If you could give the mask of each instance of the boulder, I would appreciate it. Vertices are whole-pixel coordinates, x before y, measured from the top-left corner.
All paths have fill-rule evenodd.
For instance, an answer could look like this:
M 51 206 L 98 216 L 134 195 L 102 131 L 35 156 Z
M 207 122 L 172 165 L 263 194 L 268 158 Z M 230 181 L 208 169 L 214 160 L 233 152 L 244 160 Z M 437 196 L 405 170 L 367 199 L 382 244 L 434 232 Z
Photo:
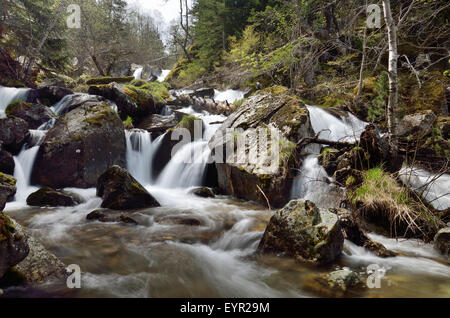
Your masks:
M 215 92 L 214 88 L 201 88 L 194 91 L 194 92 L 190 94 L 191 97 L 196 96 L 194 97 L 208 98 L 212 98 L 215 96 Z
M 285 207 L 279 210 L 272 216 L 261 241 L 258 248 L 258 253 L 282 253 L 288 256 L 294 257 L 297 261 L 308 263 L 315 265 L 322 265 L 327 264 L 335 260 L 342 252 L 344 240 L 338 216 L 326 209 L 319 209 L 311 201 L 297 200 L 292 200 Z
M 358 294 L 354 293 L 364 287 L 364 285 L 357 273 L 349 270 L 343 269 L 324 274 L 310 274 L 305 280 L 304 288 L 312 291 L 324 297 L 347 297 L 352 295 L 359 296 Z
M 296 143 L 303 137 L 313 137 L 314 135 L 307 108 L 296 97 L 288 95 L 285 88 L 275 87 L 261 92 L 248 98 L 237 111 L 231 114 L 217 131 L 209 144 L 215 158 L 218 176 L 219 186 L 224 193 L 243 199 L 256 201 L 266 204 L 266 196 L 272 206 L 280 207 L 287 203 L 290 198 L 290 190 L 294 176 L 292 172 L 298 165 L 298 151 Z M 267 142 L 263 139 L 259 140 L 259 135 L 268 135 Z M 236 151 L 229 151 L 239 144 L 244 145 Z
M 74 109 L 84 105 L 85 106 L 92 106 L 97 104 L 106 100 L 104 97 L 100 96 L 92 95 L 81 93 L 77 93 L 70 95 L 68 95 L 64 98 L 64 102 L 58 103 L 60 104 L 55 105 L 55 111 L 59 117 L 73 110 Z
M 157 136 L 165 132 L 169 129 L 174 127 L 179 123 L 175 119 L 175 115 L 165 116 L 155 114 L 151 114 L 143 119 L 136 128 L 146 130 L 152 133 L 156 133 Z
M 39 190 L 29 195 L 27 199 L 27 204 L 30 206 L 47 207 L 57 207 L 64 206 L 62 207 L 74 206 L 79 204 L 83 201 L 78 195 L 64 191 L 60 191 L 53 189 L 49 187 L 44 187 Z
M 423 137 L 431 133 L 432 129 L 437 117 L 432 110 L 421 111 L 410 115 L 406 115 L 398 124 L 397 132 L 400 137 L 405 137 L 409 135 L 418 135 Z
M 24 229 L 16 222 L 4 213 L 0 212 L 0 279 L 8 269 L 20 263 L 29 253 L 29 247 L 27 243 L 27 238 Z
M 58 281 L 65 286 L 68 275 L 66 269 L 66 265 L 53 254 L 48 251 L 41 243 L 32 236 L 28 236 L 29 254 L 22 262 L 15 266 L 15 270 L 19 272 L 20 276 L 24 279 L 23 283 L 35 285 L 38 284 L 43 284 L 52 281 Z
M 113 166 L 109 168 L 99 177 L 97 185 L 97 196 L 101 197 L 103 200 L 101 207 L 116 210 L 125 210 L 147 208 L 160 206 L 154 197 L 124 169 L 118 166 Z
M 27 138 L 29 129 L 28 124 L 26 121 L 20 118 L 12 117 L 14 118 L 6 118 L 0 119 L 0 141 L 3 145 L 4 149 L 8 150 L 14 154 L 18 153 L 21 149 Z
M 127 224 L 138 225 L 139 223 L 135 220 L 127 215 L 123 214 L 118 215 L 113 213 L 109 213 L 105 211 L 99 210 L 95 210 L 88 214 L 86 218 L 89 221 L 98 221 L 104 223 L 123 223 Z
M 69 89 L 64 87 L 54 86 L 46 86 L 36 89 L 30 90 L 26 102 L 31 103 L 39 103 L 44 104 L 49 106 L 54 104 L 58 102 L 63 98 L 68 95 L 73 94 L 73 92 Z
M 434 238 L 434 244 L 435 248 L 441 252 L 444 255 L 448 257 L 450 254 L 450 227 L 446 227 L 438 231 Z
M 134 76 L 127 76 L 123 77 L 108 77 L 92 78 L 86 81 L 86 84 L 89 85 L 102 85 L 114 83 L 128 83 L 134 80 L 135 79 Z
M 6 174 L 12 175 L 14 174 L 15 164 L 13 156 L 7 151 L 2 149 L 2 146 L 0 141 L 0 172 L 2 172 Z
M 148 64 L 143 66 L 143 70 L 142 72 L 141 79 L 149 81 L 156 81 L 158 77 L 162 74 L 162 70 L 160 67 L 153 65 L 148 65 Z
M 88 93 L 92 95 L 98 95 L 115 102 L 117 106 L 119 115 L 122 120 L 126 120 L 128 116 L 132 117 L 132 118 L 136 117 L 139 112 L 138 106 L 135 101 L 133 101 L 131 97 L 128 96 L 124 87 L 114 82 L 106 85 L 98 85 L 90 86 Z
M 12 176 L 4 174 L 0 172 L 0 211 L 4 211 L 3 210 L 7 202 L 9 202 L 14 196 L 16 192 L 16 181 Z
M 40 104 L 36 104 L 21 102 L 16 102 L 10 104 L 6 109 L 6 113 L 8 117 L 16 117 L 25 120 L 28 124 L 28 129 L 37 129 L 43 124 L 47 122 L 55 117 L 52 111 L 46 106 Z
M 49 130 L 37 154 L 32 175 L 32 183 L 51 187 L 55 189 L 69 187 L 87 188 L 96 186 L 98 177 L 111 165 L 118 165 L 125 166 L 126 162 L 125 157 L 126 149 L 125 136 L 122 122 L 107 102 L 94 105 L 81 106 L 58 118 L 53 128 Z

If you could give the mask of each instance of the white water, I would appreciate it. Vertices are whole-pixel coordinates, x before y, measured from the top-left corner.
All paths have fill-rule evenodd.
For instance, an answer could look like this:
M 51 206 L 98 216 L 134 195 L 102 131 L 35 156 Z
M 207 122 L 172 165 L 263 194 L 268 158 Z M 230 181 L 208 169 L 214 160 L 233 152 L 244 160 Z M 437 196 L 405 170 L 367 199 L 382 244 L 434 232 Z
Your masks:
M 0 118 L 4 118 L 5 116 L 5 110 L 8 105 L 12 102 L 16 100 L 20 100 L 25 101 L 28 95 L 30 89 L 28 88 L 16 88 L 6 87 L 0 86 Z
M 170 72 L 172 70 L 162 70 L 162 71 L 161 75 L 157 78 L 157 81 L 162 82 L 164 82 L 165 79 Z
M 139 67 L 141 68 L 138 68 L 135 70 L 133 75 L 135 79 L 142 79 L 142 77 L 143 67 Z
M 143 185 L 149 185 L 153 183 L 152 169 L 152 165 L 155 153 L 156 153 L 162 141 L 163 135 L 158 137 L 155 141 L 152 141 L 151 135 L 152 134 L 144 130 L 134 129 L 130 131 L 125 131 L 127 152 L 126 151 L 127 166 L 128 170 L 135 179 L 139 181 Z
M 349 112 L 347 117 L 338 118 L 328 112 L 322 108 L 314 106 L 306 106 L 310 113 L 311 123 L 313 128 L 316 133 L 325 130 L 320 134 L 320 138 L 336 141 L 344 141 L 353 142 L 360 139 L 359 138 L 364 129 L 369 124 L 360 120 Z
M 415 191 L 422 194 L 424 198 L 428 200 L 436 209 L 444 210 L 450 207 L 450 174 L 445 174 L 438 176 L 422 169 L 406 167 L 402 167 L 400 174 L 400 178 L 404 184 L 408 185 Z
M 231 104 L 233 103 L 237 100 L 243 99 L 245 94 L 245 92 L 237 90 L 232 90 L 230 89 L 225 91 L 221 91 L 215 90 L 215 93 L 214 100 L 219 101 L 229 101 L 227 102 Z

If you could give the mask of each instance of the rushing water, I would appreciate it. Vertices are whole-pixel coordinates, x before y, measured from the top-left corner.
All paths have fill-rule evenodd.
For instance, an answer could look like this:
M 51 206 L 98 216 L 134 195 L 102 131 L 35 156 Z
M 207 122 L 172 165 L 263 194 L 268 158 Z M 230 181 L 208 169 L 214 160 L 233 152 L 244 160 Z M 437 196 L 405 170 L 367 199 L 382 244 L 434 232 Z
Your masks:
M 245 92 L 237 90 L 233 90 L 229 89 L 231 90 L 221 91 L 215 90 L 215 94 L 214 99 L 217 101 L 227 101 L 231 104 L 238 100 L 243 99 L 245 94 Z
M 152 176 L 151 163 L 163 137 L 152 140 L 150 133 L 140 130 L 126 131 L 128 169 L 160 203 L 161 207 L 126 212 L 139 222 L 138 226 L 110 223 L 88 222 L 85 215 L 101 206 L 101 199 L 97 197 L 95 189 L 66 189 L 84 197 L 84 202 L 76 207 L 54 208 L 24 208 L 23 202 L 30 190 L 29 179 L 34 158 L 45 131 L 31 132 L 34 140 L 15 158 L 19 192 L 14 203 L 7 203 L 7 212 L 18 220 L 52 252 L 67 264 L 78 264 L 82 270 L 82 289 L 69 293 L 66 287 L 51 284 L 42 287 L 61 296 L 82 297 L 305 297 L 316 296 L 305 287 L 310 275 L 347 267 L 360 273 L 363 280 L 367 278 L 366 267 L 374 263 L 387 270 L 379 289 L 366 288 L 354 296 L 366 297 L 450 297 L 450 271 L 445 259 L 429 245 L 413 240 L 399 241 L 372 234 L 371 238 L 382 243 L 388 248 L 402 254 L 393 258 L 380 258 L 346 240 L 342 258 L 333 266 L 319 269 L 300 265 L 291 259 L 273 256 L 255 256 L 255 252 L 272 213 L 259 205 L 222 196 L 211 199 L 196 197 L 191 192 L 191 186 L 201 184 L 201 176 L 204 172 L 203 160 L 209 155 L 205 146 L 225 117 L 196 113 L 189 107 L 182 112 L 193 113 L 204 121 L 205 127 L 203 138 L 187 145 L 178 151 L 156 181 Z M 317 153 L 311 153 L 304 161 L 297 195 L 316 201 L 326 201 L 320 194 L 331 192 L 326 187 L 329 177 L 317 161 Z M 337 139 L 347 138 L 348 127 L 344 127 L 331 136 Z M 182 163 L 189 156 L 197 150 L 196 159 L 201 165 Z M 344 120 L 333 116 L 328 124 L 334 127 L 342 127 Z M 315 130 L 322 129 L 313 121 Z M 312 116 L 320 113 L 312 108 Z
M 135 79 L 142 79 L 143 67 L 140 67 L 135 70 L 133 75 Z

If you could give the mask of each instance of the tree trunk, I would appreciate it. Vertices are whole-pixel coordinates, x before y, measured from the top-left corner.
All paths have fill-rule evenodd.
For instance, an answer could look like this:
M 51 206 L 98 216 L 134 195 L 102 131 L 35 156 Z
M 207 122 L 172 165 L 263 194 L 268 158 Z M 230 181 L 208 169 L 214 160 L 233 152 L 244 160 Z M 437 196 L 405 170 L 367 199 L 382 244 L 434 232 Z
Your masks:
M 365 25 L 364 28 L 363 40 L 362 55 L 361 66 L 360 70 L 359 83 L 357 94 L 357 96 L 361 95 L 363 87 L 363 74 L 365 63 L 366 58 L 366 54 L 367 34 L 367 25 Z M 366 2 L 365 4 L 367 8 L 367 0 L 366 0 Z
M 389 96 L 387 110 L 388 129 L 389 135 L 389 140 L 391 147 L 391 149 L 395 154 L 398 150 L 397 125 L 397 117 L 398 89 L 397 60 L 398 60 L 397 45 L 397 32 L 395 23 L 393 19 L 390 4 L 390 0 L 383 0 L 384 16 L 386 24 L 388 36 L 388 41 L 389 49 L 388 47 L 389 57 L 388 67 L 389 85 Z

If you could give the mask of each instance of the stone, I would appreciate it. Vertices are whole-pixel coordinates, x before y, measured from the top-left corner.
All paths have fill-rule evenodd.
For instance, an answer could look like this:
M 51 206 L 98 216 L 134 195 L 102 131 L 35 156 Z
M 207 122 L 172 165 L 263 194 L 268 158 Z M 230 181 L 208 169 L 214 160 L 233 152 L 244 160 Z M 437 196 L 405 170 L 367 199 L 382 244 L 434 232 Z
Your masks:
M 63 207 L 74 206 L 79 204 L 83 201 L 78 195 L 64 191 L 60 191 L 53 189 L 49 187 L 45 187 L 29 195 L 27 199 L 27 204 L 30 206 L 47 207 L 57 207 L 61 206 Z
M 431 133 L 432 129 L 437 117 L 432 110 L 421 111 L 410 115 L 406 115 L 398 124 L 397 132 L 400 137 L 403 137 L 414 134 L 414 135 L 425 136 Z
M 202 188 L 193 189 L 191 192 L 195 195 L 200 197 L 207 198 L 214 198 L 215 196 L 215 195 L 212 190 L 206 187 L 202 187 Z
M 322 265 L 330 263 L 337 259 L 341 254 L 343 248 L 344 238 L 341 228 L 339 219 L 337 215 L 325 209 L 319 209 L 311 201 L 297 200 L 292 200 L 283 208 L 277 211 L 270 220 L 258 248 L 258 253 L 281 253 L 287 256 L 293 257 L 298 261 L 315 265 Z
M 327 274 L 312 274 L 307 277 L 304 285 L 305 289 L 310 290 L 322 296 L 327 297 L 348 297 L 354 292 L 360 289 L 364 286 L 357 273 L 346 269 L 331 272 Z M 355 297 L 358 294 L 354 293 Z
M 49 106 L 54 104 L 58 102 L 66 96 L 74 93 L 68 88 L 57 86 L 45 86 L 37 89 L 30 90 L 26 102 L 31 103 L 36 103 L 45 104 Z
M 13 198 L 16 193 L 16 179 L 13 177 L 9 175 L 0 172 L 0 211 L 4 211 L 3 210 L 7 202 L 8 202 Z
M 59 189 L 68 187 L 87 188 L 96 186 L 98 177 L 109 167 L 113 165 L 125 166 L 126 162 L 125 158 L 126 148 L 125 135 L 122 122 L 115 112 L 113 111 L 108 103 L 101 103 L 94 105 L 81 106 L 58 118 L 53 128 L 49 130 L 37 154 L 32 175 L 32 183 Z
M 32 103 L 17 102 L 9 105 L 6 109 L 6 113 L 8 117 L 16 117 L 25 120 L 28 124 L 28 129 L 37 129 L 43 124 L 47 122 L 55 117 L 52 111 L 46 106 L 40 104 Z
M 438 250 L 444 255 L 448 257 L 449 257 L 450 253 L 450 227 L 446 227 L 438 231 L 434 238 L 434 247 Z
M 175 119 L 175 115 L 165 116 L 155 114 L 151 114 L 143 119 L 136 128 L 146 130 L 157 135 L 159 135 L 165 132 L 169 129 L 174 127 L 179 123 Z
M 154 197 L 124 169 L 118 166 L 113 166 L 109 168 L 99 177 L 97 185 L 97 196 L 101 197 L 103 200 L 101 207 L 116 210 L 124 210 L 148 208 L 160 206 Z
M 14 174 L 15 164 L 13 156 L 7 151 L 3 149 L 2 148 L 1 141 L 0 143 L 0 172 L 2 172 L 6 174 L 12 175 Z
M 0 119 L 0 141 L 3 145 L 3 148 L 9 151 L 14 154 L 17 154 L 21 149 L 26 140 L 28 133 L 29 128 L 28 123 L 24 120 L 20 118 L 12 117 L 14 118 L 6 118 Z

